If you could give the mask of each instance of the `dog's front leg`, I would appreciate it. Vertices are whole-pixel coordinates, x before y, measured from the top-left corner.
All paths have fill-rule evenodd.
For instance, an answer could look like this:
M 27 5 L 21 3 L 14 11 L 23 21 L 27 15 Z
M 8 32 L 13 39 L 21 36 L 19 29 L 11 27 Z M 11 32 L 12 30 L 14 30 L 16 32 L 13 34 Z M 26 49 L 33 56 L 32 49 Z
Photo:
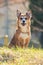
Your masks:
M 28 46 L 30 42 L 30 39 L 28 37 L 25 41 L 25 47 L 29 47 Z

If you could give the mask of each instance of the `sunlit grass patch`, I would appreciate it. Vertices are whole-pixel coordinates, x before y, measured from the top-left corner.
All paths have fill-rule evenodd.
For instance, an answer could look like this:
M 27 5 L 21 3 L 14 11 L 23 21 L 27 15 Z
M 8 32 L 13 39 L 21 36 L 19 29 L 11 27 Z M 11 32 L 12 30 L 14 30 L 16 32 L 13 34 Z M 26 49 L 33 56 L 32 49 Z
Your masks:
M 38 49 L 31 47 L 33 48 L 22 48 L 24 49 L 20 48 L 16 47 L 18 48 L 13 48 L 9 49 L 8 47 L 0 47 L 0 65 L 41 65 L 42 64 L 43 65 L 43 49 Z

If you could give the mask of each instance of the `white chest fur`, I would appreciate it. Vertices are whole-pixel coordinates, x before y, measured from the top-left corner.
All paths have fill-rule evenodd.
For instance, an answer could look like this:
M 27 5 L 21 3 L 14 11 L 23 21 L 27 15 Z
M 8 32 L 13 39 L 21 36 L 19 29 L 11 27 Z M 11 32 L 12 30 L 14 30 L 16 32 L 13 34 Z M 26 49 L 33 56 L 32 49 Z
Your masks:
M 28 34 L 24 33 L 21 33 L 20 36 L 22 39 L 25 39 L 29 37 Z
M 27 38 L 29 38 L 27 39 L 31 38 L 31 34 L 29 35 L 26 33 L 21 33 L 19 37 L 20 39 L 21 37 L 24 41 L 23 43 L 25 44 L 25 41 Z

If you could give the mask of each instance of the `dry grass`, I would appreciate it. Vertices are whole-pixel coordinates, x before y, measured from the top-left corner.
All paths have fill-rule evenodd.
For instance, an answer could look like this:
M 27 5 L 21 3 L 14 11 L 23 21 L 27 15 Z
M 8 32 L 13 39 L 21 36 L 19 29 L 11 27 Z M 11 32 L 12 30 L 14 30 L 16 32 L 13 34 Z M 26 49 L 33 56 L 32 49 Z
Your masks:
M 14 48 L 10 49 L 7 47 L 0 47 L 0 65 L 43 65 L 43 50 L 41 49 L 29 48 L 25 49 L 24 47 L 24 49 L 20 48 Z

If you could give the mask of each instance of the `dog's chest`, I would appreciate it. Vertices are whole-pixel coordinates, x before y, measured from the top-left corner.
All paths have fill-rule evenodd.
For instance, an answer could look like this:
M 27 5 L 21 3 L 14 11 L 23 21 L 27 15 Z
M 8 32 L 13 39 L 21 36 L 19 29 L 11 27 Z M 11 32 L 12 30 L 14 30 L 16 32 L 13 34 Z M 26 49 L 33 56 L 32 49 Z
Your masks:
M 21 27 L 22 32 L 27 32 L 27 26 L 23 26 L 25 27 Z M 25 37 L 25 34 L 21 34 L 24 35 Z M 27 34 L 26 35 L 27 37 Z
M 29 37 L 28 34 L 24 33 L 21 33 L 19 37 L 23 39 L 25 39 Z

